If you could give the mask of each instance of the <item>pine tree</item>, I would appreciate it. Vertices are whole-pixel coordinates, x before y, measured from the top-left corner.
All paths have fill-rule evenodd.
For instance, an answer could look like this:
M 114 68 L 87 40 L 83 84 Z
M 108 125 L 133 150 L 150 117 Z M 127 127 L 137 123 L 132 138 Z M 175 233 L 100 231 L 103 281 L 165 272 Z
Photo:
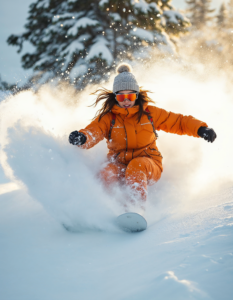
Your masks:
M 225 3 L 222 3 L 221 7 L 220 5 L 219 14 L 217 16 L 217 26 L 220 28 L 225 27 L 227 26 L 228 14 L 227 9 Z
M 186 2 L 188 5 L 187 12 L 190 13 L 189 18 L 192 24 L 192 26 L 196 28 L 198 24 L 199 12 L 199 0 L 186 0 Z
M 222 30 L 218 33 L 219 49 L 218 55 L 221 59 L 221 66 L 230 69 L 232 74 L 233 59 L 232 55 L 233 45 L 233 33 L 232 35 L 233 29 L 233 0 L 230 0 L 228 4 L 223 9 L 221 5 L 219 16 L 220 15 L 224 15 L 220 19 L 221 23 L 217 25 L 221 25 Z M 218 16 L 218 20 L 219 22 L 219 18 Z
M 210 9 L 211 1 L 212 0 L 186 0 L 187 5 L 188 3 L 188 7 L 187 11 L 190 12 L 190 16 L 189 17 L 194 28 L 197 29 L 201 29 L 206 26 L 208 22 L 213 20 L 214 18 L 215 17 L 210 15 L 216 10 L 214 9 Z
M 1 74 L 0 76 L 0 91 L 8 91 L 10 90 L 14 92 L 16 89 L 17 91 L 17 86 L 15 84 L 11 84 L 7 82 L 2 80 L 1 78 Z M 1 98 L 0 96 L 0 100 L 1 102 Z
M 227 23 L 228 23 L 227 27 L 229 28 L 233 28 L 233 0 L 230 0 L 228 4 L 227 5 L 228 15 L 228 19 Z
M 190 24 L 189 20 L 171 6 L 169 0 L 158 1 L 148 0 L 102 0 L 98 1 L 88 0 L 38 0 L 30 5 L 28 20 L 25 26 L 26 30 L 22 35 L 11 35 L 8 39 L 8 44 L 18 46 L 18 52 L 21 52 L 24 42 L 29 41 L 34 47 L 34 52 L 22 55 L 22 64 L 25 69 L 33 68 L 37 77 L 42 81 L 50 80 L 55 77 L 71 81 L 80 89 L 90 82 L 96 83 L 107 79 L 118 60 L 139 58 L 143 60 L 142 49 L 153 47 L 161 48 L 165 46 L 172 51 L 172 37 L 186 33 Z M 144 59 L 149 56 L 144 53 Z
M 200 5 L 199 18 L 199 23 L 201 26 L 202 27 L 206 25 L 207 23 L 208 22 L 213 20 L 214 18 L 214 16 L 209 15 L 211 14 L 216 10 L 214 9 L 210 9 L 210 7 L 212 0 L 199 0 L 201 5 Z

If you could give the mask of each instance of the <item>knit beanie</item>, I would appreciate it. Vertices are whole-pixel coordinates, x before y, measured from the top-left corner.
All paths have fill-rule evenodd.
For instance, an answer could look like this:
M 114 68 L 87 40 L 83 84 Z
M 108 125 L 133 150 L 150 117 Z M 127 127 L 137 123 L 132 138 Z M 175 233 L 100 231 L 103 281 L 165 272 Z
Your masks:
M 124 90 L 131 90 L 139 92 L 139 86 L 134 75 L 132 73 L 132 69 L 130 65 L 126 63 L 119 64 L 116 70 L 119 74 L 115 77 L 113 85 L 113 93 Z

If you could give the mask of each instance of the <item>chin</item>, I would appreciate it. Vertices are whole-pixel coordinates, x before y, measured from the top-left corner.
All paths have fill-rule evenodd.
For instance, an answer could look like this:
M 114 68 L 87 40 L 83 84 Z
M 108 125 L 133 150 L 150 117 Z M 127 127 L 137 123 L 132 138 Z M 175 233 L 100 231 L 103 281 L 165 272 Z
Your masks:
M 124 105 L 123 108 L 130 108 L 134 106 L 132 105 L 127 105 L 129 106 Z

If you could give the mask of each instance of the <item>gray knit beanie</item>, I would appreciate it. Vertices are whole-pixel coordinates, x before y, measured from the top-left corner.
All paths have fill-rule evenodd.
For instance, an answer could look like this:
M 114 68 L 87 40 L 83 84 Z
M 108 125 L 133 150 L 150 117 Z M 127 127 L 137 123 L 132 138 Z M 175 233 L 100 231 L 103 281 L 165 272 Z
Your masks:
M 115 77 L 113 85 L 113 93 L 123 90 L 133 90 L 139 92 L 139 86 L 134 75 L 130 72 L 132 72 L 132 69 L 130 65 L 126 63 L 119 64 L 116 70 L 119 74 Z

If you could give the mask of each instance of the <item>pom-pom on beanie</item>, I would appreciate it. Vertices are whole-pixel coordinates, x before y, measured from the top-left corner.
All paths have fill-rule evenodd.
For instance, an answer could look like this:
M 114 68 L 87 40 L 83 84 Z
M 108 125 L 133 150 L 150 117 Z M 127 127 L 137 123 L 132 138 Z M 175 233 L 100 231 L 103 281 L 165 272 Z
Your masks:
M 124 90 L 133 90 L 139 92 L 139 86 L 134 75 L 132 73 L 132 69 L 130 65 L 126 63 L 121 63 L 123 64 L 118 65 L 116 69 L 117 73 L 120 73 L 115 77 L 113 85 L 113 93 Z

